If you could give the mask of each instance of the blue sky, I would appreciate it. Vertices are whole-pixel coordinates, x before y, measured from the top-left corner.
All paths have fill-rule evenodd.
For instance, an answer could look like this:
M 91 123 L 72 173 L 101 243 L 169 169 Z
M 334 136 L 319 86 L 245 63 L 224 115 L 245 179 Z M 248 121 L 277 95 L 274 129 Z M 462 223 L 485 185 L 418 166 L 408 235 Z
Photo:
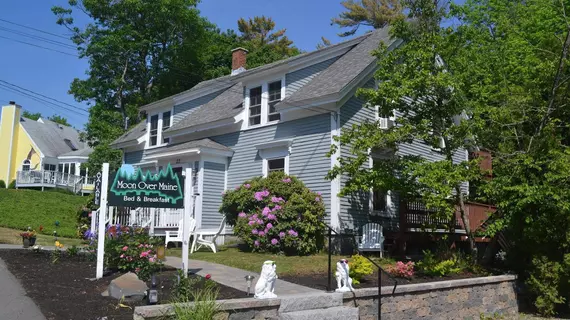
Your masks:
M 28 33 L 59 41 L 72 43 L 64 39 L 41 33 L 0 21 L 0 46 L 2 54 L 0 56 L 0 79 L 80 108 L 86 109 L 87 105 L 78 103 L 67 92 L 71 81 L 76 77 L 84 78 L 88 65 L 86 61 L 70 56 L 5 39 L 5 37 L 53 48 L 73 54 L 74 50 L 67 50 L 59 46 L 51 46 L 43 42 L 6 31 L 6 28 Z M 272 17 L 279 28 L 287 28 L 287 34 L 300 49 L 312 51 L 323 35 L 335 43 L 342 41 L 337 35 L 340 31 L 338 27 L 330 25 L 330 19 L 338 15 L 343 10 L 339 0 L 291 0 L 287 1 L 265 0 L 203 0 L 199 7 L 203 15 L 223 29 L 237 29 L 237 20 L 241 17 L 245 18 L 260 15 Z M 55 24 L 55 18 L 50 9 L 54 5 L 66 5 L 68 0 L 19 0 L 17 1 L 0 1 L 0 18 L 45 31 L 66 36 L 66 29 Z M 0 104 L 4 105 L 10 100 L 14 100 L 26 110 L 33 112 L 41 112 L 45 117 L 55 113 L 65 116 L 75 128 L 82 128 L 87 120 L 86 116 L 35 101 L 19 93 L 11 92 L 0 86 Z M 88 21 L 85 16 L 76 15 L 80 24 Z

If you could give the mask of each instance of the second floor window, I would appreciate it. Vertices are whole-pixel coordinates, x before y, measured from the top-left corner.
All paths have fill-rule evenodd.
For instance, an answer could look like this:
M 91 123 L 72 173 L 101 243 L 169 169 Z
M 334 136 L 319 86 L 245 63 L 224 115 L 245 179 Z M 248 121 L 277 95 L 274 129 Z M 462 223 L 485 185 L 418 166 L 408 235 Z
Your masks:
M 269 98 L 268 105 L 269 106 L 268 113 L 268 122 L 276 121 L 280 121 L 280 113 L 276 111 L 275 105 L 281 101 L 281 81 L 275 81 L 277 82 L 270 83 L 268 87 L 269 94 Z
M 169 128 L 170 128 L 171 124 L 171 112 L 169 111 L 163 113 L 162 132 L 163 132 Z M 170 138 L 163 138 L 163 143 L 167 143 L 166 144 L 170 142 Z
M 149 146 L 153 146 L 157 145 L 158 139 L 158 127 L 159 115 L 152 115 L 150 119 L 150 135 Z
M 249 107 L 249 125 L 252 126 L 261 124 L 261 118 L 262 96 L 262 87 L 258 87 L 250 89 L 249 96 L 250 100 Z

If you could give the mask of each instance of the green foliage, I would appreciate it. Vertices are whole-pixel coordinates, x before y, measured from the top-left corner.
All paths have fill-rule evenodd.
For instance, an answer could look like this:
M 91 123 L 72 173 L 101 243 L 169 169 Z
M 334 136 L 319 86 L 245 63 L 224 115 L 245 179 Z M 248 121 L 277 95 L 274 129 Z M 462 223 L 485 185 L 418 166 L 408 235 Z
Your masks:
M 340 3 L 346 11 L 342 12 L 338 18 L 333 18 L 331 23 L 337 25 L 342 28 L 351 28 L 350 30 L 340 34 L 339 35 L 343 37 L 354 35 L 356 33 L 360 26 L 368 26 L 376 29 L 381 28 L 394 21 L 402 16 L 402 6 L 399 0 L 363 0 L 359 1 L 351 0 L 344 0 Z
M 16 182 L 17 181 L 13 180 L 9 183 L 8 188 L 9 189 L 16 189 Z
M 93 151 L 90 155 L 88 160 L 85 164 L 89 171 L 90 172 L 100 172 L 102 167 L 102 163 L 108 162 L 109 164 L 110 172 L 116 171 L 121 166 L 122 162 L 122 150 L 116 149 L 111 148 L 108 143 L 100 143 L 93 148 Z
M 52 121 L 59 124 L 70 127 L 72 126 L 69 124 L 67 119 L 59 115 L 53 115 L 49 117 L 48 116 L 48 120 Z
M 448 259 L 437 259 L 435 255 L 430 251 L 423 251 L 424 256 L 422 260 L 416 263 L 416 265 L 421 272 L 426 275 L 431 276 L 438 276 L 440 277 L 458 273 L 462 271 L 461 264 L 458 257 L 454 256 Z
M 447 69 L 445 65 L 437 62 L 442 57 L 444 62 L 448 56 L 455 53 L 447 29 L 439 27 L 445 13 L 434 1 L 423 0 L 419 1 L 403 1 L 407 18 L 392 21 L 391 36 L 404 40 L 398 47 L 381 44 L 375 53 L 378 60 L 378 70 L 375 75 L 378 85 L 377 89 L 370 87 L 359 89 L 358 96 L 369 109 L 378 106 L 379 114 L 386 117 L 395 116 L 396 125 L 386 130 L 379 130 L 380 120 L 363 122 L 342 130 L 341 137 L 334 137 L 341 145 L 331 145 L 330 156 L 343 147 L 348 147 L 351 154 L 342 154 L 338 164 L 329 172 L 328 179 L 344 176 L 349 177 L 340 194 L 345 195 L 371 189 L 398 191 L 400 199 L 424 202 L 433 217 L 432 221 L 444 221 L 454 219 L 457 208 L 462 208 L 468 195 L 461 187 L 463 182 L 480 179 L 481 173 L 476 161 L 457 161 L 457 155 L 464 155 L 465 149 L 471 149 L 475 143 L 472 128 L 474 119 L 467 117 L 469 111 L 462 93 L 458 88 L 461 79 Z M 430 153 L 437 155 L 440 160 L 430 162 L 423 156 L 397 153 L 399 146 L 420 141 L 431 148 Z M 370 151 L 391 155 L 374 160 L 373 167 L 368 166 Z M 468 227 L 467 232 L 473 249 L 475 243 Z M 428 228 L 448 228 L 448 225 L 429 225 Z M 462 211 L 462 216 L 468 224 L 468 212 Z
M 558 262 L 549 261 L 547 257 L 540 257 L 538 258 L 533 258 L 532 265 L 533 269 L 530 273 L 530 277 L 525 282 L 528 286 L 530 291 L 536 296 L 535 305 L 538 311 L 542 314 L 547 316 L 551 316 L 555 315 L 555 305 L 564 303 L 566 299 L 560 292 L 560 287 L 563 281 L 568 281 L 568 277 L 563 277 L 564 267 L 569 267 L 562 265 Z
M 54 192 L 45 192 L 20 189 L 21 190 L 0 189 L 0 226 L 16 229 L 24 230 L 29 226 L 35 226 L 40 225 L 44 226 L 44 230 L 38 231 L 43 234 L 52 235 L 54 230 L 57 230 L 58 236 L 71 238 L 76 237 L 76 212 L 87 203 L 88 198 L 75 195 L 70 195 Z M 58 227 L 55 226 L 55 220 L 60 222 Z
M 73 257 L 78 255 L 80 250 L 76 245 L 72 245 L 72 246 L 67 248 L 66 251 L 66 252 L 69 257 Z
M 322 248 L 323 243 L 325 208 L 320 194 L 312 192 L 296 177 L 288 176 L 281 172 L 271 172 L 267 178 L 259 177 L 247 181 L 233 190 L 228 191 L 224 194 L 220 212 L 225 215 L 227 223 L 233 226 L 234 234 L 239 237 L 256 252 L 284 252 L 285 254 L 304 255 L 315 253 Z
M 363 277 L 367 275 L 373 274 L 374 270 L 373 269 L 373 265 L 366 257 L 356 254 L 351 257 L 350 262 L 349 275 L 352 279 L 354 284 L 359 284 Z
M 174 311 L 176 319 L 184 320 L 205 319 L 213 319 L 215 315 L 219 310 L 216 300 L 219 293 L 219 288 L 214 281 L 207 279 L 203 280 L 199 278 L 184 277 L 183 271 L 178 270 L 178 280 L 173 289 L 173 301 Z M 200 282 L 204 282 L 201 288 L 197 287 Z M 186 303 L 190 301 L 194 301 L 193 306 Z
M 0 189 L 4 189 L 6 188 L 6 184 L 4 180 L 0 180 Z
M 22 113 L 22 117 L 37 121 L 38 119 L 42 117 L 41 113 L 32 113 L 26 110 L 25 109 Z
M 149 236 L 148 229 L 127 227 L 118 224 L 107 227 L 105 245 L 105 263 L 107 267 L 120 269 L 118 270 L 135 272 L 141 280 L 146 281 L 162 267 L 162 262 L 157 259 L 156 254 L 156 247 L 164 242 L 161 238 Z

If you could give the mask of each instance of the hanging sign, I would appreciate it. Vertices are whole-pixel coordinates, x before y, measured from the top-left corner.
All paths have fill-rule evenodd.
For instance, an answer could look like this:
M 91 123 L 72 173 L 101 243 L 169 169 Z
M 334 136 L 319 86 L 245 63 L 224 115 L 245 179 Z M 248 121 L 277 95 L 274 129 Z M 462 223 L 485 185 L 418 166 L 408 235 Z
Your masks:
M 108 192 L 108 202 L 110 206 L 137 207 L 172 208 L 184 208 L 182 183 L 181 182 L 182 178 L 173 172 L 172 168 L 169 163 L 166 168 L 155 175 L 148 170 L 145 175 L 140 168 L 133 173 L 129 173 L 124 170 L 118 170 Z
M 98 206 L 100 205 L 101 195 L 101 189 L 102 177 L 102 173 L 100 172 L 98 172 L 95 177 L 94 192 L 94 203 L 97 207 Z

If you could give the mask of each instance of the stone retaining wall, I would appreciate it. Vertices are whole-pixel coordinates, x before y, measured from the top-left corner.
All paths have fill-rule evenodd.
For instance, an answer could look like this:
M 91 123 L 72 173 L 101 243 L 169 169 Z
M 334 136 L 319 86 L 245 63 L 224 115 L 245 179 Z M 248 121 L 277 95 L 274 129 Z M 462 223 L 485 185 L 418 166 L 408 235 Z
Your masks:
M 392 294 L 393 287 L 382 287 L 382 320 L 399 319 L 479 319 L 481 314 L 492 315 L 496 313 L 502 315 L 517 314 L 518 306 L 515 287 L 516 277 L 511 275 L 485 277 L 397 286 L 396 292 Z M 378 318 L 378 302 L 377 289 L 361 289 L 351 293 L 344 293 L 344 306 L 354 306 L 355 302 L 359 306 L 360 320 L 370 320 Z
M 518 307 L 515 288 L 516 277 L 511 275 L 496 276 L 397 286 L 396 293 L 392 293 L 393 287 L 381 287 L 382 320 L 401 319 L 479 319 L 481 314 L 489 315 L 498 314 L 506 315 L 518 313 Z M 282 303 L 280 299 L 256 300 L 250 298 L 243 299 L 219 300 L 220 312 L 214 319 L 219 320 L 279 319 L 279 311 Z M 342 296 L 344 306 L 359 308 L 360 320 L 373 320 L 378 319 L 378 288 L 368 288 L 346 293 Z M 151 319 L 159 319 L 167 315 L 173 315 L 171 305 L 148 306 L 136 307 L 134 313 L 134 320 Z M 312 294 L 307 294 L 307 299 L 313 300 Z M 336 295 L 330 294 L 330 299 L 334 299 Z

